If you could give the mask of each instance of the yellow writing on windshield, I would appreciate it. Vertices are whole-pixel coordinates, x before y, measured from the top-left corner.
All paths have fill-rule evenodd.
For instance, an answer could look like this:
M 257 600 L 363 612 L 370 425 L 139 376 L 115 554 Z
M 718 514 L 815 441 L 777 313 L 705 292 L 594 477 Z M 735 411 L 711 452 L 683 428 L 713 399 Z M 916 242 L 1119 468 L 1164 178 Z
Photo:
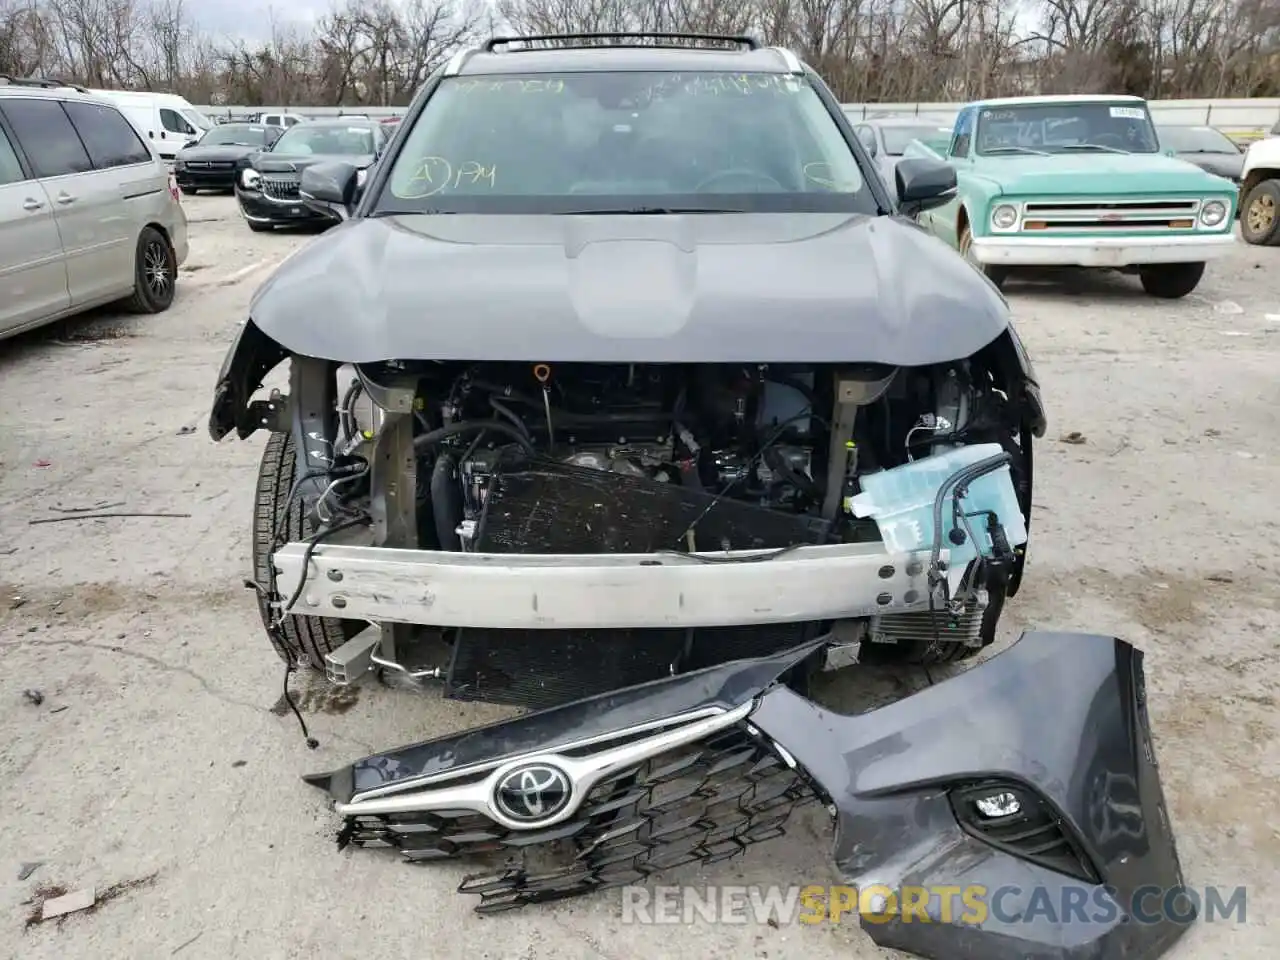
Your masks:
M 455 164 L 444 157 L 428 156 L 419 161 L 408 181 L 407 190 L 399 195 L 412 199 L 426 198 L 450 190 L 455 190 L 464 185 L 486 186 L 492 190 L 496 184 L 496 165 L 486 165 L 474 160 L 465 160 Z
M 833 173 L 829 164 L 825 162 L 811 162 L 802 167 L 805 179 L 820 186 L 833 190 L 838 190 L 837 184 L 833 178 Z
M 490 92 L 533 93 L 559 94 L 565 91 L 565 85 L 562 78 L 530 79 L 510 78 L 495 80 L 474 78 L 460 81 L 455 85 L 459 93 Z

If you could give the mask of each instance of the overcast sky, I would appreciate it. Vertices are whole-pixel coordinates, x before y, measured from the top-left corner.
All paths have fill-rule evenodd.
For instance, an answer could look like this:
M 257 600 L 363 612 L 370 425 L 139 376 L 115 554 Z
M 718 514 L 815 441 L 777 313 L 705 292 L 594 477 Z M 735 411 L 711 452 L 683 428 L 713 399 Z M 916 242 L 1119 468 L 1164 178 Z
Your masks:
M 292 21 L 305 26 L 330 11 L 334 5 L 333 0 L 271 0 L 270 4 L 256 0 L 188 0 L 188 9 L 192 18 L 204 32 L 216 36 L 239 36 L 248 39 L 264 39 L 270 36 L 272 16 L 280 25 Z

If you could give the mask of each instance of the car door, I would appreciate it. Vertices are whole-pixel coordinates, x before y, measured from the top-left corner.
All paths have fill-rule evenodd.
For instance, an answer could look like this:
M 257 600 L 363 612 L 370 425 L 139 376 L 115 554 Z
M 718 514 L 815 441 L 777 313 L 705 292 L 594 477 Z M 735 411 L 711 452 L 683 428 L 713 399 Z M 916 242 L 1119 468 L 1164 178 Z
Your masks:
M 89 155 L 95 171 L 92 175 L 81 175 L 80 180 L 93 179 L 96 188 L 102 191 L 104 209 L 111 223 L 109 258 L 104 257 L 103 276 L 95 279 L 95 289 L 85 294 L 91 299 L 130 290 L 135 280 L 137 238 L 150 222 L 164 222 L 163 210 L 167 203 L 169 173 L 154 161 L 150 151 L 121 113 L 109 104 L 78 101 L 64 101 L 62 106 Z
M 66 257 L 67 282 L 73 307 L 121 294 L 120 268 L 133 245 L 126 204 L 122 201 L 117 172 L 96 169 L 61 102 L 51 99 L 25 99 L 5 102 L 5 115 L 35 173 L 51 200 Z
M 66 310 L 70 304 L 62 244 L 53 212 L 53 205 L 42 185 L 20 158 L 4 127 L 0 124 L 0 335 L 11 333 Z M 9 100 L 0 101 L 0 113 Z

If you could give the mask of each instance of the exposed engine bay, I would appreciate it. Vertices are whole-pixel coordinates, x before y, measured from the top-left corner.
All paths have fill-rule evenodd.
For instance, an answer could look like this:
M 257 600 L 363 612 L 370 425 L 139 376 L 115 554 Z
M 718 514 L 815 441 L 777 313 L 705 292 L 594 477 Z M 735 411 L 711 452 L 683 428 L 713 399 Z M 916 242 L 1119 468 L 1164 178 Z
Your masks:
M 363 392 L 376 396 L 388 382 L 414 382 L 420 545 L 428 549 L 527 553 L 687 551 L 790 547 L 799 544 L 876 540 L 876 524 L 852 516 L 842 507 L 859 489 L 859 477 L 966 444 L 996 442 L 1017 455 L 1022 417 L 992 372 L 977 359 L 931 368 L 796 366 L 407 363 L 362 365 L 342 402 L 343 450 L 355 450 L 377 425 L 361 423 L 356 403 Z M 519 528 L 520 536 L 501 534 L 498 527 Z

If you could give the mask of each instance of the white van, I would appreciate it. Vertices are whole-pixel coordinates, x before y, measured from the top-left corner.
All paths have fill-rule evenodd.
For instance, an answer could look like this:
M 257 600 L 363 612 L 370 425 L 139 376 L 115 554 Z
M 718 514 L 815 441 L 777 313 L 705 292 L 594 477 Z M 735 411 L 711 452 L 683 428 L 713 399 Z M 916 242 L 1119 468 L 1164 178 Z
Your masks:
M 171 160 L 188 142 L 196 139 L 213 126 L 212 122 L 185 99 L 174 94 L 104 90 L 91 90 L 93 94 L 109 99 L 121 110 L 139 132 L 164 160 Z

